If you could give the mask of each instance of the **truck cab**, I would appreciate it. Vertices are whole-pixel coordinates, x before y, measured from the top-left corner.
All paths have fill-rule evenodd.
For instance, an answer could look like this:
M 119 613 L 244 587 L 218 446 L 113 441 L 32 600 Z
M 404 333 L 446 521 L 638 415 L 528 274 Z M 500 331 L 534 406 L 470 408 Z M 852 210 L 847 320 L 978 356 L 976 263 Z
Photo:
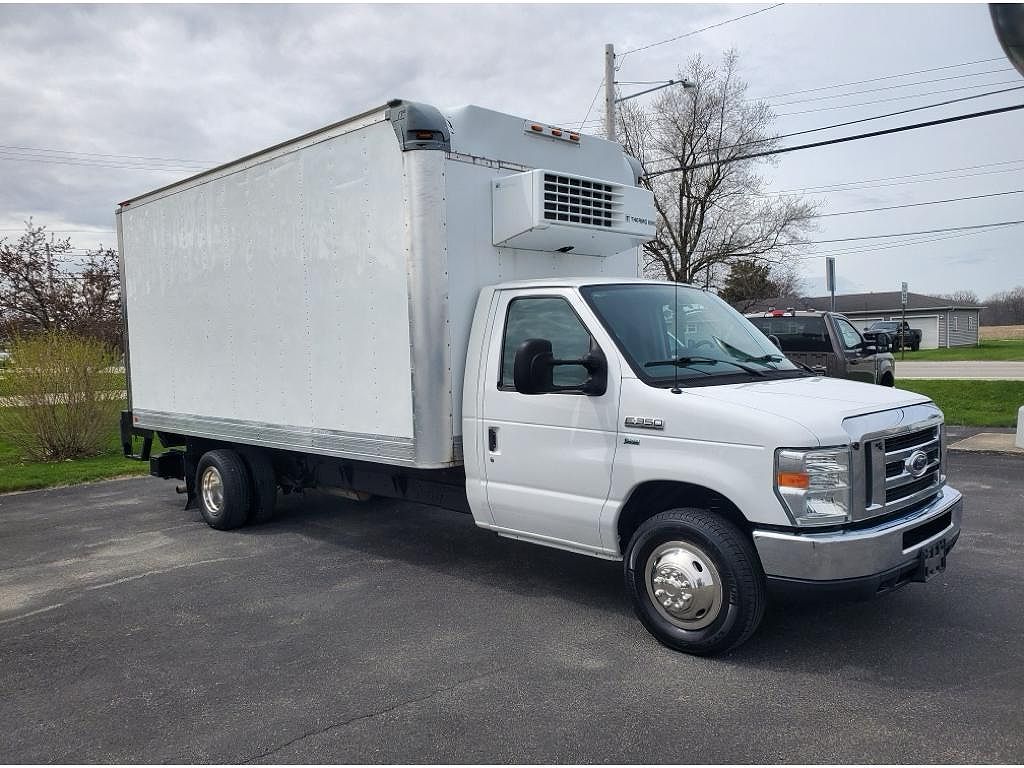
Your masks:
M 813 375 L 786 358 L 765 336 L 716 296 L 693 287 L 656 281 L 575 279 L 511 282 L 483 289 L 476 308 L 464 389 L 463 426 L 467 490 L 477 525 L 503 535 L 623 562 L 640 619 L 665 644 L 693 653 L 714 652 L 742 641 L 764 611 L 764 587 L 776 589 L 839 589 L 872 596 L 935 575 L 959 535 L 961 494 L 945 485 L 942 414 L 918 394 Z
M 772 310 L 762 313 L 750 314 L 746 316 L 761 332 L 773 340 L 790 360 L 805 365 L 814 371 L 830 377 L 843 378 L 892 387 L 895 383 L 895 359 L 889 350 L 889 338 L 882 333 L 867 339 L 845 315 L 832 312 L 809 310 Z

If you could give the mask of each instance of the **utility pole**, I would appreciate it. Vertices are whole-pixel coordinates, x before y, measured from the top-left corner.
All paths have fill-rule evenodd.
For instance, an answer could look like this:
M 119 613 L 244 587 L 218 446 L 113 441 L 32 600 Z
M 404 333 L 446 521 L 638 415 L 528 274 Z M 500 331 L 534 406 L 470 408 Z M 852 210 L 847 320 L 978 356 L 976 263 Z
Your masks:
M 616 141 L 615 98 L 614 84 L 615 68 L 614 44 L 608 43 L 605 48 L 605 122 L 606 138 L 610 141 Z

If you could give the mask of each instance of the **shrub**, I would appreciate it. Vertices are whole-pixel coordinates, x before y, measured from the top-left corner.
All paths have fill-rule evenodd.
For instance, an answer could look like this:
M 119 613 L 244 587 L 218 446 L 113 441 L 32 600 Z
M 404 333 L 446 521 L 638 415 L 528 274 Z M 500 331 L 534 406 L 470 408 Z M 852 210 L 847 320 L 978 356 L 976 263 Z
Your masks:
M 32 460 L 54 461 L 98 455 L 108 448 L 111 426 L 116 422 L 122 399 L 119 392 L 109 390 L 110 368 L 120 366 L 119 355 L 110 347 L 98 340 L 74 335 L 66 331 L 48 331 L 29 336 L 19 336 L 12 341 L 4 373 L 7 402 L 0 405 L 0 432 Z

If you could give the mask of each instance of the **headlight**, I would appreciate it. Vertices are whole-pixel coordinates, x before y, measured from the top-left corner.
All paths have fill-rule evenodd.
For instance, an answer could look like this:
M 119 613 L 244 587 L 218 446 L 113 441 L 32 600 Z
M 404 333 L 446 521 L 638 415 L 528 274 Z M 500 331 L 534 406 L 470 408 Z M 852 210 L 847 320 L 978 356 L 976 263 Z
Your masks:
M 776 473 L 775 482 L 776 492 L 797 526 L 831 525 L 847 522 L 849 518 L 850 496 L 849 449 L 845 447 L 806 451 L 783 449 L 776 451 Z

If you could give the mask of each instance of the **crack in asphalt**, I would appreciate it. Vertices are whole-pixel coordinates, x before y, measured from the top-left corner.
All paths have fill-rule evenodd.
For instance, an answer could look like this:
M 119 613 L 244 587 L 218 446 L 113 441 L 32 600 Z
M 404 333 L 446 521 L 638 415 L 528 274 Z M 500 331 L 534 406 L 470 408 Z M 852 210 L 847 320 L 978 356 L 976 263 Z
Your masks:
M 321 728 L 312 730 L 297 736 L 279 745 L 245 760 L 240 764 L 249 764 L 275 754 L 291 746 L 304 740 L 360 721 L 374 718 L 397 710 L 410 705 L 420 703 L 431 699 L 441 694 L 450 692 L 464 685 L 493 676 L 505 670 L 500 668 L 459 680 L 449 686 L 437 688 L 428 694 L 418 697 L 401 701 L 391 706 L 378 710 L 329 724 Z
M 84 587 L 78 593 L 69 595 L 67 599 L 61 602 L 45 606 L 20 614 L 0 619 L 0 625 L 4 625 L 63 607 L 66 603 L 74 601 L 82 597 L 88 592 L 105 589 L 152 576 L 165 574 L 184 569 L 221 562 L 249 559 L 255 557 L 258 553 L 248 555 L 223 557 L 178 564 L 167 568 L 152 570 L 128 576 L 111 581 Z

